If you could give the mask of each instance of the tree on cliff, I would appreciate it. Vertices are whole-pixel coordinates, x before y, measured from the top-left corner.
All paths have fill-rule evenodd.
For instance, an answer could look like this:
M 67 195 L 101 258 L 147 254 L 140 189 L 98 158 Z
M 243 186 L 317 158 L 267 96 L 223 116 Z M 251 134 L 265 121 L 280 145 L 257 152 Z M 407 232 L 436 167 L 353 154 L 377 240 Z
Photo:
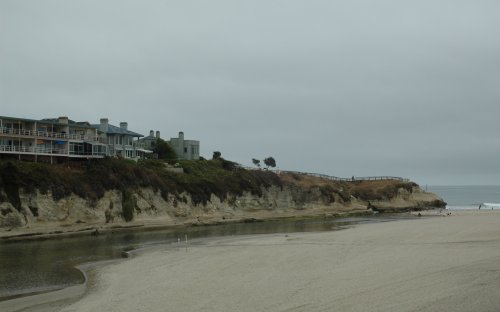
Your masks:
M 134 212 L 137 205 L 137 203 L 136 198 L 132 195 L 132 191 L 131 191 L 127 189 L 123 189 L 122 192 L 122 215 L 125 221 L 128 222 L 132 221 L 134 217 Z
M 272 157 L 268 157 L 264 159 L 264 163 L 267 167 L 267 169 L 270 167 L 276 167 L 276 162 L 274 158 Z
M 253 164 L 259 168 L 261 168 L 260 160 L 253 158 L 252 160 Z
M 157 154 L 158 155 L 158 159 L 177 159 L 177 155 L 173 149 L 167 142 L 160 138 L 157 138 L 155 143 L 154 141 L 153 146 L 153 152 Z
M 221 158 L 221 152 L 219 151 L 215 151 L 214 150 L 212 159 L 215 160 Z

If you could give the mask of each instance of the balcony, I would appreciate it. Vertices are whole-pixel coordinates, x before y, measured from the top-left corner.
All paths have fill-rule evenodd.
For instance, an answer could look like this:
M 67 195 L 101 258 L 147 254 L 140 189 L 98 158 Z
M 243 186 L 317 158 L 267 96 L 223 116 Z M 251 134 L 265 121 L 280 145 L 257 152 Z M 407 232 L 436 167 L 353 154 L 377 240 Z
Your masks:
M 145 143 L 134 141 L 132 145 L 133 147 L 140 148 L 145 148 Z
M 57 156 L 76 157 L 87 157 L 102 158 L 105 156 L 105 152 L 99 153 L 86 153 L 82 151 L 75 152 L 71 151 L 68 153 L 67 149 L 55 148 L 38 147 L 26 146 L 18 146 L 4 145 L 0 145 L 0 153 L 17 154 L 45 155 Z
M 99 138 L 96 136 L 88 136 L 77 134 L 69 134 L 57 132 L 49 132 L 32 130 L 22 129 L 17 129 L 2 127 L 0 130 L 0 135 L 12 135 L 30 137 L 43 138 L 47 138 L 73 140 L 85 141 L 98 142 Z

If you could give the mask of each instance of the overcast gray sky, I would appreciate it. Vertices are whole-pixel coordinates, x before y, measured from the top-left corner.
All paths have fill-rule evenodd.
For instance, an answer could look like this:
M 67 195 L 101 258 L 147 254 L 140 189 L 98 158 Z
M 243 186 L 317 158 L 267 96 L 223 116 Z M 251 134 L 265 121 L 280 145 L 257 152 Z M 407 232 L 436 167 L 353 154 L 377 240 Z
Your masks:
M 326 0 L 178 1 L 72 0 L 0 0 L 0 115 L 38 119 L 65 115 L 74 120 L 96 123 L 102 117 L 108 117 L 113 125 L 127 120 L 131 130 L 147 135 L 150 129 L 160 130 L 164 138 L 175 137 L 178 131 L 184 131 L 187 139 L 201 140 L 201 154 L 209 159 L 216 149 L 226 158 L 249 166 L 253 158 L 274 156 L 280 169 L 316 172 L 339 176 L 394 175 L 408 177 L 421 184 L 499 184 L 500 164 L 500 0 Z

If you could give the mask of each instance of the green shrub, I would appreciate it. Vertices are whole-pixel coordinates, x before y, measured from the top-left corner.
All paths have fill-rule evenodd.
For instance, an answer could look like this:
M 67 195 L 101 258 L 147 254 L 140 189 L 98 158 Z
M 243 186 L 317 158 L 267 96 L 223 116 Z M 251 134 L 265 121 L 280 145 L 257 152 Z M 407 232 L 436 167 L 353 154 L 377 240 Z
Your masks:
M 123 191 L 122 189 L 122 215 L 125 221 L 128 222 L 132 221 L 134 217 L 134 213 L 136 206 L 136 199 L 128 189 L 124 189 Z
M 115 190 L 126 190 L 124 199 L 128 199 L 127 194 L 143 187 L 149 187 L 158 192 L 166 201 L 172 194 L 177 200 L 186 201 L 180 196 L 184 192 L 192 196 L 194 204 L 206 204 L 213 193 L 223 200 L 230 195 L 240 195 L 246 192 L 256 195 L 262 195 L 262 189 L 273 185 L 280 186 L 282 182 L 277 175 L 269 171 L 251 171 L 240 168 L 238 164 L 223 159 L 192 161 L 183 160 L 179 161 L 180 166 L 184 168 L 185 174 L 174 173 L 166 169 L 165 162 L 158 160 L 147 160 L 136 163 L 128 160 L 107 158 L 103 159 L 54 165 L 16 161 L 10 162 L 0 161 L 0 178 L 10 183 L 1 182 L 0 186 L 5 190 L 9 201 L 20 210 L 19 189 L 23 188 L 27 193 L 33 193 L 37 190 L 45 194 L 50 190 L 55 201 L 73 194 L 88 200 L 90 204 L 94 204 L 103 197 L 106 191 Z M 129 209 L 126 219 L 133 217 L 133 208 L 131 215 Z
M 19 176 L 19 172 L 16 166 L 12 162 L 7 162 L 2 166 L 0 170 L 2 179 L 5 183 L 3 187 L 9 201 L 18 211 L 21 211 L 21 205 L 19 193 L 19 182 L 20 180 Z
M 335 201 L 335 194 L 337 193 L 333 186 L 329 185 L 324 185 L 319 188 L 322 195 L 323 200 L 325 203 L 326 204 L 334 203 Z

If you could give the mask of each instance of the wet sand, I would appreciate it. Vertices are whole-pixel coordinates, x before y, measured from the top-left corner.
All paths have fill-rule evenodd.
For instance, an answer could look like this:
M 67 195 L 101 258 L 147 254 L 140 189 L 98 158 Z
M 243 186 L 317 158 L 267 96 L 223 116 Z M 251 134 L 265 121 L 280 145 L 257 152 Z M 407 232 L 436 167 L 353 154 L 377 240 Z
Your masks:
M 500 311 L 500 211 L 454 211 L 451 216 L 437 216 L 411 220 L 359 225 L 346 230 L 332 232 L 241 236 L 211 240 L 206 244 L 175 248 L 163 248 L 150 251 L 131 259 L 100 268 L 94 284 L 80 301 L 52 310 L 69 311 Z

